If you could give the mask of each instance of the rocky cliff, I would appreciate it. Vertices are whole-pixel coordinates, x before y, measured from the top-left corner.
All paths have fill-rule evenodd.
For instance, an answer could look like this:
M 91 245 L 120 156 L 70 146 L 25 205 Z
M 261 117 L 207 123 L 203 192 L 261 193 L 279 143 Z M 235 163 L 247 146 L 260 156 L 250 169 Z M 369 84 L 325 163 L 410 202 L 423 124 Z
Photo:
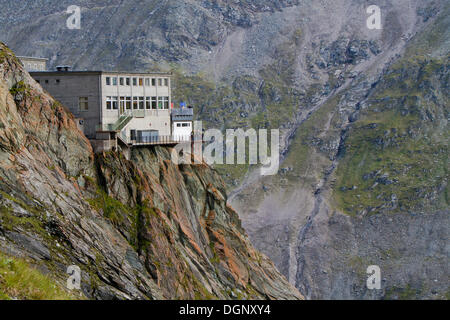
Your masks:
M 233 128 L 280 128 L 282 164 L 277 176 L 261 178 L 248 166 L 217 167 L 231 192 L 229 202 L 237 209 L 253 244 L 270 257 L 281 272 L 309 298 L 448 298 L 448 133 L 448 90 L 449 12 L 448 1 L 430 0 L 382 0 L 370 2 L 362 0 L 237 1 L 135 1 L 83 2 L 81 30 L 68 30 L 65 25 L 67 1 L 49 1 L 45 6 L 39 1 L 29 1 L 27 9 L 16 2 L 2 1 L 0 36 L 21 54 L 50 57 L 50 64 L 71 64 L 78 68 L 132 69 L 139 70 L 153 67 L 154 62 L 175 70 L 175 101 L 187 101 L 196 107 L 196 113 L 206 126 L 222 129 Z M 383 291 L 365 290 L 365 268 L 370 264 L 380 265 L 383 279 Z M 375 4 L 381 8 L 382 30 L 373 30 L 366 28 L 367 6 Z
M 118 152 L 94 155 L 89 142 L 77 128 L 70 113 L 44 91 L 23 69 L 20 63 L 9 49 L 1 43 L 0 57 L 0 249 L 4 254 L 27 259 L 40 270 L 63 284 L 68 277 L 65 273 L 68 266 L 77 264 L 81 269 L 83 295 L 88 298 L 109 299 L 198 299 L 202 298 L 297 299 L 303 298 L 278 272 L 270 260 L 252 247 L 234 210 L 227 205 L 224 185 L 217 173 L 206 165 L 188 166 L 175 166 L 170 159 L 170 150 L 162 147 L 135 149 L 129 162 Z M 13 299 L 15 290 L 7 290 L 6 294 Z

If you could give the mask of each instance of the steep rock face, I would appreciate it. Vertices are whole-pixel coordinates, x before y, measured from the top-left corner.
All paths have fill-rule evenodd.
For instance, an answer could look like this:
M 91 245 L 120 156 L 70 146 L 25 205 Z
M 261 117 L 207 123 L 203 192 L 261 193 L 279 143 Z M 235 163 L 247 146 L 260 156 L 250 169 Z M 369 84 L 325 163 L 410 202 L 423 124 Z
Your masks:
M 438 269 L 448 256 L 441 244 L 447 242 L 445 206 L 445 172 L 442 165 L 445 153 L 430 148 L 403 155 L 420 161 L 413 169 L 401 163 L 404 174 L 394 165 L 395 172 L 378 171 L 376 158 L 358 163 L 352 162 L 368 144 L 369 155 L 384 150 L 382 158 L 405 150 L 394 148 L 407 137 L 402 133 L 405 122 L 393 123 L 385 120 L 393 114 L 385 111 L 404 109 L 391 120 L 408 119 L 401 112 L 434 120 L 427 128 L 437 125 L 434 138 L 443 134 L 442 120 L 447 114 L 442 106 L 443 81 L 435 70 L 421 82 L 424 87 L 414 88 L 411 84 L 436 65 L 442 65 L 442 57 L 448 54 L 448 1 L 425 1 L 421 0 L 377 1 L 381 9 L 383 30 L 369 30 L 366 26 L 368 2 L 359 0 L 313 1 L 217 1 L 213 2 L 175 1 L 158 2 L 157 7 L 150 1 L 107 2 L 94 7 L 84 6 L 85 23 L 81 31 L 66 31 L 64 10 L 70 3 L 60 0 L 56 6 L 21 8 L 14 2 L 5 3 L 2 13 L 3 37 L 23 54 L 51 56 L 51 64 L 68 62 L 80 68 L 144 69 L 153 61 L 175 61 L 185 69 L 175 75 L 175 101 L 187 101 L 196 107 L 196 114 L 212 128 L 281 128 L 282 165 L 278 176 L 262 178 L 248 171 L 248 166 L 220 168 L 232 192 L 230 202 L 238 211 L 254 244 L 271 257 L 281 271 L 310 298 L 443 297 L 444 288 L 433 288 L 435 281 L 447 282 Z M 378 293 L 364 291 L 364 267 L 369 263 L 379 263 L 393 295 L 386 290 Z M 387 89 L 392 85 L 400 86 L 394 97 L 384 102 L 371 95 L 378 84 Z M 422 56 L 396 70 L 390 68 L 393 62 L 404 56 L 406 47 Z M 381 103 L 381 120 L 369 117 L 359 122 L 370 96 L 370 104 Z M 433 212 L 418 206 L 404 211 L 407 196 L 415 203 L 431 205 Z M 433 154 L 437 155 L 437 189 L 431 178 Z M 419 183 L 421 191 L 406 187 L 396 192 L 397 183 L 408 186 L 407 179 Z M 400 233 L 392 238 L 373 228 L 375 222 L 379 228 Z M 426 273 L 419 269 L 426 266 L 419 261 L 428 261 L 436 253 Z M 419 144 L 429 143 L 445 141 L 442 136 L 436 140 L 422 139 Z M 434 281 L 420 284 L 421 272 Z M 405 94 L 405 88 L 421 93 L 416 97 Z M 379 194 L 368 201 L 371 186 Z M 374 235 L 383 237 L 379 248 L 374 241 Z M 416 35 L 425 29 L 429 32 L 418 41 Z M 399 214 L 392 225 L 387 214 Z M 411 244 L 412 234 L 424 240 Z M 440 105 L 428 107 L 428 101 L 440 101 Z M 188 74 L 200 70 L 207 76 Z M 418 172 L 426 162 L 428 172 Z M 432 57 L 438 60 L 425 62 L 423 57 Z M 370 217 L 381 209 L 383 216 Z M 343 172 L 355 173 L 348 180 Z M 373 144 L 360 143 L 367 137 Z M 403 258 L 412 264 L 404 267 Z M 125 20 L 136 24 L 123 26 Z M 399 273 L 384 270 L 392 270 L 396 265 Z M 391 78 L 382 79 L 389 71 Z M 377 91 L 387 96 L 392 93 Z
M 89 298 L 152 299 L 186 298 L 247 298 L 298 299 L 302 297 L 278 272 L 268 259 L 252 248 L 240 224 L 237 214 L 227 205 L 223 186 L 217 174 L 205 165 L 177 167 L 171 163 L 169 150 L 164 148 L 142 149 L 134 151 L 132 161 L 128 161 L 119 154 L 111 153 L 95 156 L 88 141 L 77 128 L 70 113 L 45 92 L 24 70 L 10 50 L 2 44 L 0 49 L 0 132 L 0 249 L 5 253 L 32 259 L 37 266 L 63 282 L 67 278 L 64 274 L 69 265 L 78 265 L 82 271 L 82 293 Z

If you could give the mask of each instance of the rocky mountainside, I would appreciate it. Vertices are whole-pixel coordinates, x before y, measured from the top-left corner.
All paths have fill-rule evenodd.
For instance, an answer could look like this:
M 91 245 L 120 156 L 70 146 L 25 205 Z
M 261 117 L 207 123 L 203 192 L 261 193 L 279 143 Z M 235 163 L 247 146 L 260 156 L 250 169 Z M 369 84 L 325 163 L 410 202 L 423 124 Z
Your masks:
M 151 299 L 245 298 L 252 299 L 302 299 L 301 295 L 278 272 L 270 260 L 252 247 L 234 210 L 227 205 L 224 185 L 217 173 L 206 165 L 176 166 L 170 161 L 170 150 L 162 147 L 135 149 L 129 162 L 120 154 L 111 152 L 94 156 L 89 142 L 77 128 L 70 113 L 44 91 L 23 69 L 19 61 L 7 47 L 1 44 L 0 53 L 0 248 L 2 254 L 29 260 L 31 264 L 60 283 L 64 283 L 68 276 L 65 272 L 68 266 L 77 264 L 81 269 L 83 295 L 88 298 Z M 15 298 L 13 290 L 4 291 L 0 274 L 1 297 Z
M 284 155 L 281 171 L 277 176 L 260 179 L 246 179 L 231 202 L 242 214 L 244 225 L 254 243 L 270 256 L 281 270 L 308 298 L 325 299 L 449 299 L 449 199 L 448 175 L 449 107 L 449 50 L 450 8 L 447 3 L 433 19 L 418 17 L 420 22 L 427 21 L 393 56 L 391 51 L 382 50 L 374 64 L 324 97 L 295 130 Z M 369 265 L 380 265 L 382 277 L 382 290 L 368 290 L 365 281 L 368 277 L 366 270 Z M 356 68 L 338 53 L 340 44 L 333 43 L 331 57 L 339 58 L 326 63 L 324 70 L 334 73 L 336 68 Z M 380 64 L 384 55 L 392 57 L 385 64 Z
M 69 64 L 79 69 L 102 69 L 139 70 L 159 67 L 174 70 L 175 101 L 187 101 L 196 107 L 196 113 L 208 128 L 275 128 L 281 131 L 281 167 L 277 176 L 262 178 L 249 166 L 217 166 L 231 193 L 228 201 L 238 212 L 253 244 L 270 257 L 282 273 L 308 298 L 448 298 L 448 117 L 448 57 L 450 45 L 449 4 L 444 0 L 358 0 L 236 1 L 150 0 L 82 2 L 82 26 L 80 30 L 67 30 L 65 23 L 69 1 L 14 1 L 0 1 L 3 9 L 0 13 L 0 37 L 20 54 L 50 57 L 50 65 Z M 366 269 L 369 264 L 380 265 L 383 279 L 382 291 L 370 291 L 365 288 Z M 366 27 L 367 7 L 374 3 L 381 8 L 382 30 L 373 30 Z

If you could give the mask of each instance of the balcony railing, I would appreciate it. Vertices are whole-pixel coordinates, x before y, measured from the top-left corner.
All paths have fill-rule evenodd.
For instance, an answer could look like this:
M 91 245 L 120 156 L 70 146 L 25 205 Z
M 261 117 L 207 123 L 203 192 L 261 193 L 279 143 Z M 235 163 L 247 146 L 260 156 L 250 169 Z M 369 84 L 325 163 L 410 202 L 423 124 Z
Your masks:
M 133 145 L 153 145 L 174 144 L 182 143 L 197 142 L 201 142 L 203 138 L 190 135 L 167 135 L 165 136 L 154 136 L 136 137 L 136 139 L 129 142 Z

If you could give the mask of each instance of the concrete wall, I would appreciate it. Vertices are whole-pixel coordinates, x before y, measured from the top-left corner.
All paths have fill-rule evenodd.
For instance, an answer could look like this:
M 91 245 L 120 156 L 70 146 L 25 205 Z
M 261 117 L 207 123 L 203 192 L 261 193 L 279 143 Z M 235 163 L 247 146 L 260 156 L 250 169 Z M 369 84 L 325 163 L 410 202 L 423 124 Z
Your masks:
M 129 140 L 131 136 L 130 133 L 131 130 L 138 130 L 142 131 L 151 130 L 158 130 L 160 136 L 171 136 L 170 110 L 146 110 L 146 117 L 134 117 L 128 125 L 124 129 Z
M 39 81 L 42 87 L 52 95 L 57 100 L 69 109 L 75 116 L 78 120 L 84 120 L 84 132 L 87 137 L 91 139 L 95 138 L 96 128 L 100 123 L 100 74 L 90 73 L 66 73 L 62 72 L 59 74 L 56 72 L 47 74 L 41 73 L 31 74 L 35 80 Z M 83 111 L 79 109 L 79 97 L 88 97 L 88 111 Z

